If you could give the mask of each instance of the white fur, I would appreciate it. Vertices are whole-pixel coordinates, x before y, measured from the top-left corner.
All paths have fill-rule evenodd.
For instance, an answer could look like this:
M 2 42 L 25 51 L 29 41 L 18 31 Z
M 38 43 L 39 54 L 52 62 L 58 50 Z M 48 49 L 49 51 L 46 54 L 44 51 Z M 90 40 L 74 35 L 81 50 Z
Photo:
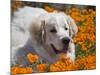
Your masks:
M 50 45 L 49 47 L 50 43 L 56 44 L 54 45 L 59 49 L 63 48 L 62 47 L 62 44 L 60 40 L 64 37 L 70 37 L 68 38 L 72 39 L 69 35 L 69 31 L 65 31 L 63 28 L 65 23 L 68 28 L 69 28 L 69 26 L 67 22 L 67 21 L 71 21 L 73 24 L 72 18 L 71 20 L 68 16 L 61 12 L 59 13 L 57 12 L 49 13 L 44 10 L 40 8 L 27 7 L 27 6 L 23 8 L 19 8 L 18 11 L 15 12 L 12 18 L 12 24 L 11 22 L 12 27 L 11 31 L 12 35 L 11 34 L 12 46 L 12 63 L 16 64 L 16 61 L 20 61 L 19 60 L 16 55 L 20 50 L 20 48 L 22 48 L 26 46 L 27 45 L 28 47 L 28 45 L 34 48 L 33 50 L 33 54 L 34 52 L 37 53 L 42 58 L 48 61 L 48 62 L 52 62 L 56 60 L 59 57 L 53 52 L 55 51 L 51 50 Z M 46 44 L 47 49 L 45 48 L 44 47 L 44 46 L 39 44 L 37 39 L 35 39 L 35 37 L 37 34 L 33 36 L 31 35 L 29 31 L 31 26 L 33 25 L 34 28 L 34 32 L 36 32 L 35 30 L 39 30 L 37 29 L 41 27 L 41 21 L 44 20 L 45 20 L 46 24 L 54 23 L 53 26 L 58 27 L 57 30 L 56 36 L 54 35 L 53 37 L 52 35 L 49 31 L 51 26 L 49 25 L 46 26 L 46 30 L 48 30 L 45 32 L 49 33 L 47 35 L 47 39 L 45 40 L 47 40 Z M 73 62 L 75 58 L 75 48 L 73 42 L 70 42 L 69 51 L 66 55 L 72 59 Z M 76 27 L 74 30 L 78 31 L 77 30 Z M 30 52 L 29 50 L 26 51 Z M 73 25 L 72 26 L 73 28 Z

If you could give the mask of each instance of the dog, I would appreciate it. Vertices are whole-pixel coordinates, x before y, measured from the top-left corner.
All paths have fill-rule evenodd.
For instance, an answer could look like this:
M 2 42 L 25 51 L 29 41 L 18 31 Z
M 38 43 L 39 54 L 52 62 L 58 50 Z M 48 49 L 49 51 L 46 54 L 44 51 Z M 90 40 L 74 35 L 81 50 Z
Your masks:
M 76 34 L 78 30 L 76 25 L 73 19 L 68 15 L 67 15 L 63 12 L 59 12 L 55 11 L 51 13 L 49 13 L 43 9 L 42 8 L 38 8 L 26 6 L 22 7 L 24 8 L 20 8 L 16 11 L 14 13 L 12 16 L 11 27 L 11 50 L 12 48 L 11 53 L 11 61 L 13 65 L 19 64 L 24 66 L 29 64 L 28 59 L 27 61 L 26 55 L 29 53 L 34 53 L 36 54 L 42 59 L 49 63 L 52 63 L 58 60 L 59 58 L 59 54 L 64 53 L 66 54 L 66 58 L 69 57 L 74 63 L 75 57 L 75 46 L 73 42 L 73 38 Z

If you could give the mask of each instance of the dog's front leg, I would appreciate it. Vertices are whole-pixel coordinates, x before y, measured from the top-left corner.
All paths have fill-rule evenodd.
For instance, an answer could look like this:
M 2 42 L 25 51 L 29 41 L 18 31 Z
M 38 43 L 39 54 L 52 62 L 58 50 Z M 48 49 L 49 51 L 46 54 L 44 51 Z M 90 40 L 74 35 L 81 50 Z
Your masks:
M 75 47 L 74 43 L 70 42 L 69 45 L 68 52 L 67 53 L 67 57 L 71 59 L 72 62 L 76 61 L 75 60 Z
M 29 51 L 29 50 L 26 51 L 24 46 L 19 46 L 15 48 L 11 51 L 15 51 L 12 53 L 12 62 L 11 62 L 13 67 L 13 65 L 16 65 L 23 66 L 27 66 L 29 63 L 26 56 L 27 56 L 27 55 Z

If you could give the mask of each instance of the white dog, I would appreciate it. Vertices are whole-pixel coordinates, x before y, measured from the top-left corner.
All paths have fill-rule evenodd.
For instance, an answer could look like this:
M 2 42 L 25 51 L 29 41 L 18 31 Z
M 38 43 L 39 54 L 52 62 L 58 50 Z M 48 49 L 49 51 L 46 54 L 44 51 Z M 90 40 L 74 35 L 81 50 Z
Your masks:
M 59 59 L 59 54 L 62 53 L 66 53 L 66 57 L 69 57 L 74 63 L 75 55 L 75 47 L 72 38 L 77 32 L 77 27 L 74 21 L 70 16 L 66 15 L 62 12 L 57 12 L 49 13 L 45 11 L 46 10 L 39 8 L 35 8 L 26 6 L 22 8 L 20 8 L 15 12 L 14 13 L 12 17 L 11 27 L 12 32 L 11 36 L 12 42 L 12 64 L 14 64 L 27 65 L 28 63 L 28 59 L 27 61 L 26 55 L 29 53 L 34 53 L 38 54 L 41 58 L 47 62 L 52 63 Z

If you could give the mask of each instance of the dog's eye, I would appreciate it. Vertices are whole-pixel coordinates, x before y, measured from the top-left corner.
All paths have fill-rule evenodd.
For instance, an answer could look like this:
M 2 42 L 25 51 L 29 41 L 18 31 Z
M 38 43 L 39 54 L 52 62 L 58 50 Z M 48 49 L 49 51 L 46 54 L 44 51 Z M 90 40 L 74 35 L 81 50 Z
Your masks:
M 58 31 L 54 28 L 49 31 L 54 33 Z
M 65 26 L 65 30 L 68 30 L 67 26 L 66 28 Z

